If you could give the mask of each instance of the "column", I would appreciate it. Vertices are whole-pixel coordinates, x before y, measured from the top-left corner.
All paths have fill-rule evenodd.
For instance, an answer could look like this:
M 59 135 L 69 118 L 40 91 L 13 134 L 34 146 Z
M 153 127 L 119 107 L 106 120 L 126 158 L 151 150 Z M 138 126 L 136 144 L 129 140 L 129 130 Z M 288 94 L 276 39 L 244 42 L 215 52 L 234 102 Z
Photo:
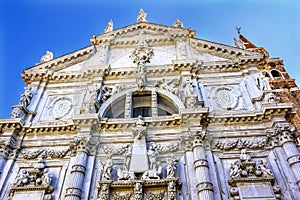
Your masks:
M 295 127 L 288 124 L 280 124 L 275 128 L 275 132 L 278 136 L 279 142 L 281 143 L 283 150 L 284 150 L 287 157 L 287 160 L 291 168 L 296 180 L 296 182 L 300 190 L 300 153 L 296 145 L 295 139 L 293 135 L 292 135 L 294 131 Z
M 194 163 L 194 167 L 196 174 L 197 181 L 198 195 L 199 200 L 213 200 L 214 198 L 213 189 L 213 185 L 211 182 L 209 170 L 208 162 L 206 158 L 205 151 L 203 144 L 206 132 L 201 127 L 197 127 L 197 128 L 190 129 L 193 135 L 193 149 Z
M 151 101 L 152 107 L 151 105 L 152 109 L 152 117 L 157 117 L 158 115 L 158 109 L 157 105 L 158 107 L 157 98 L 157 92 L 154 90 L 152 90 L 151 97 L 152 103 Z
M 127 95 L 126 93 L 125 106 L 125 110 L 124 117 L 127 118 L 131 118 L 132 114 L 132 93 L 128 93 Z
M 74 164 L 73 162 L 71 173 L 69 180 L 69 184 L 66 190 L 65 199 L 66 200 L 80 200 L 81 198 L 83 182 L 85 174 L 87 161 L 88 153 L 87 147 L 87 142 L 84 138 L 80 138 L 78 142 L 77 143 L 77 149 Z

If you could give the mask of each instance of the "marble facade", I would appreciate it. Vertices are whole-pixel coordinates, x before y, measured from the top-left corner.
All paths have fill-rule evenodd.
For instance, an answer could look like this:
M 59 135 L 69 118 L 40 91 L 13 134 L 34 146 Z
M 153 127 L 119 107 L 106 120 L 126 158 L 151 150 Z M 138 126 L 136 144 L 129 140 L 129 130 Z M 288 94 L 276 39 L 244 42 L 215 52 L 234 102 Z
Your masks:
M 0 119 L 1 146 L 0 173 L 0 199 L 24 200 L 29 199 L 55 199 L 78 200 L 82 199 L 107 200 L 113 199 L 148 200 L 191 200 L 236 199 L 246 200 L 255 199 L 268 200 L 287 199 L 300 200 L 300 153 L 297 141 L 297 125 L 292 124 L 295 113 L 294 105 L 288 101 L 279 101 L 264 72 L 271 60 L 265 50 L 245 46 L 241 40 L 235 42 L 240 45 L 235 47 L 208 41 L 197 38 L 194 30 L 184 28 L 183 23 L 177 19 L 173 26 L 159 25 L 147 21 L 147 15 L 141 8 L 136 23 L 113 31 L 113 24 L 111 20 L 103 33 L 90 39 L 91 46 L 54 59 L 52 52 L 47 52 L 39 64 L 25 70 L 22 74 L 26 87 L 18 105 L 13 105 L 11 118 Z

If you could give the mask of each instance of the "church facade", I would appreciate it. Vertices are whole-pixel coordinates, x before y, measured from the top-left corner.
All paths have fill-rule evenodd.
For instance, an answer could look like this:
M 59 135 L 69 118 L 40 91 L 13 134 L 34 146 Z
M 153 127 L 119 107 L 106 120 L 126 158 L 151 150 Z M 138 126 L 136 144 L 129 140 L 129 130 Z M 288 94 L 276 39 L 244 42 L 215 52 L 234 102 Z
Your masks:
M 1 146 L 0 175 L 0 199 L 23 200 L 31 199 L 42 200 L 58 199 L 73 200 L 87 199 L 100 200 L 212 200 L 227 199 L 255 200 L 300 199 L 300 153 L 297 140 L 299 127 L 299 90 L 293 79 L 289 77 L 280 59 L 270 57 L 264 48 L 257 47 L 244 37 L 238 29 L 239 38 L 235 40 L 235 47 L 196 38 L 195 30 L 184 28 L 182 21 L 176 20 L 172 26 L 161 25 L 148 22 L 145 13 L 141 8 L 135 24 L 114 30 L 112 20 L 108 24 L 103 34 L 90 38 L 91 45 L 55 59 L 50 51 L 40 59 L 40 63 L 23 71 L 22 76 L 26 86 L 18 105 L 13 105 L 11 118 L 0 119 L 0 142 Z

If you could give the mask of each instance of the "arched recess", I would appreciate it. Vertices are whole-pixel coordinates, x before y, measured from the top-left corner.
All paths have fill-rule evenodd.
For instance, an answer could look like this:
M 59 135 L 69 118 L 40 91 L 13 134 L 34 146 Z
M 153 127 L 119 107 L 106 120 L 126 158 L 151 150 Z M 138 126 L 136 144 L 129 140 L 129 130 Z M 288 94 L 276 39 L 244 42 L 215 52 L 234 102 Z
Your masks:
M 262 70 L 264 71 L 262 72 L 264 76 L 269 78 L 273 79 L 272 75 L 270 74 L 271 73 L 266 70 Z
M 284 78 L 280 71 L 275 69 L 273 69 L 272 71 L 271 69 L 271 74 L 273 78 L 274 79 L 279 78 L 283 78 L 284 80 Z
M 123 91 L 119 93 L 113 95 L 104 103 L 102 105 L 99 110 L 99 115 L 104 118 L 122 118 L 126 117 L 126 109 L 130 109 L 131 113 L 129 117 L 136 117 L 140 112 L 145 114 L 144 117 L 167 116 L 167 115 L 178 114 L 180 110 L 185 108 L 185 107 L 181 100 L 177 96 L 170 92 L 159 88 L 151 87 L 147 87 L 144 91 L 140 91 L 135 88 L 131 88 Z M 131 98 L 130 103 L 127 101 L 128 95 Z M 156 113 L 153 112 L 153 109 L 156 109 Z

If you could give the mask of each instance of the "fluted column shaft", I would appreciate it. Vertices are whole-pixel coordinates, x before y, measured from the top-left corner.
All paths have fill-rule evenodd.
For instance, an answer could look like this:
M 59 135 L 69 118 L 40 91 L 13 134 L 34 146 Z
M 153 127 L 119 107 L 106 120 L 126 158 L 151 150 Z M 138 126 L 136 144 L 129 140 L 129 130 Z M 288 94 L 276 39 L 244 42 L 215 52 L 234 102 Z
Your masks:
M 65 200 L 80 200 L 81 198 L 82 191 L 81 189 L 83 185 L 84 178 L 86 169 L 87 157 L 88 156 L 86 151 L 82 150 L 77 152 L 74 164 L 72 166 L 71 174 L 68 187 L 67 187 L 65 196 Z
M 283 142 L 282 146 L 287 156 L 287 160 L 295 176 L 296 181 L 299 188 L 300 190 L 300 154 L 298 149 L 295 143 L 291 141 L 288 141 L 284 143 Z
M 214 198 L 213 189 L 213 185 L 211 181 L 209 170 L 208 162 L 205 155 L 205 150 L 203 146 L 203 140 L 205 136 L 204 134 L 197 131 L 197 132 L 193 134 L 194 139 L 193 142 L 193 148 L 194 164 L 194 168 L 196 173 L 198 193 L 199 200 L 213 200 Z

